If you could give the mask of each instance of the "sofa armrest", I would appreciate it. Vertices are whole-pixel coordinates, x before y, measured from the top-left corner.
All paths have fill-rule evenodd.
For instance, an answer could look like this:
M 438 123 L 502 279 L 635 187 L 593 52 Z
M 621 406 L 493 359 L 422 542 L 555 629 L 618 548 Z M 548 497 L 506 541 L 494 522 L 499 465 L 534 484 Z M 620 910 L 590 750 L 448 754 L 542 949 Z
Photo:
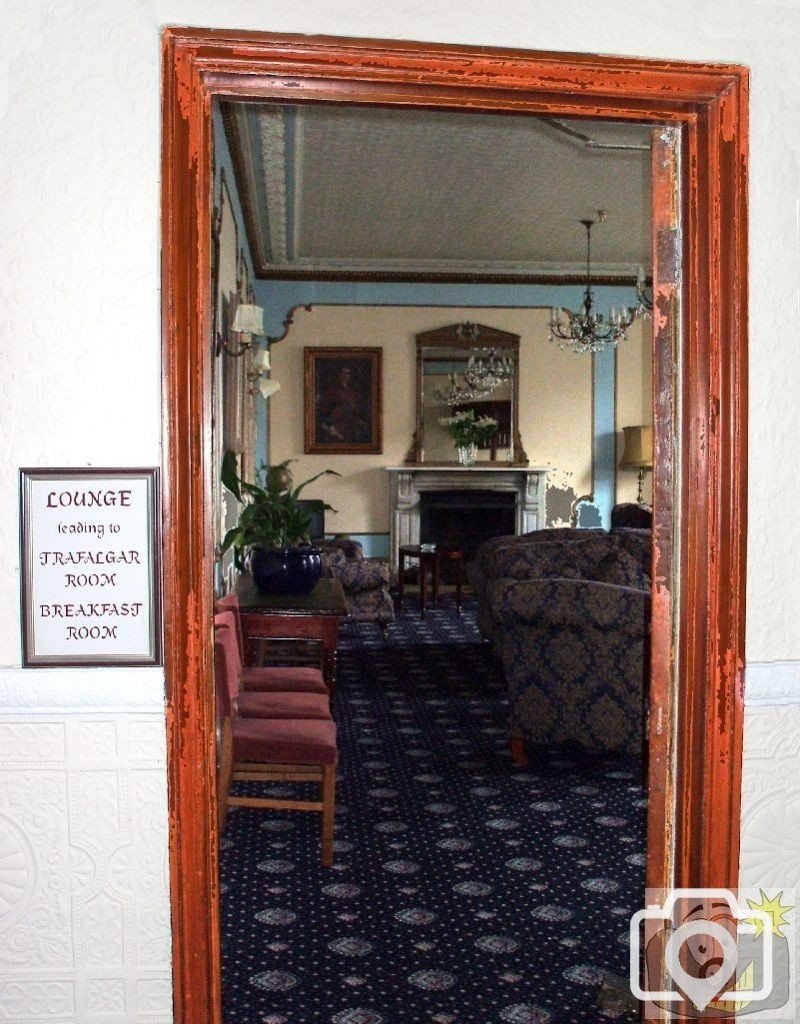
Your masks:
M 389 587 L 391 577 L 389 565 L 385 562 L 368 560 L 364 559 L 359 561 L 347 561 L 342 565 L 337 565 L 333 571 L 334 577 L 340 580 L 346 593 L 355 593 Z

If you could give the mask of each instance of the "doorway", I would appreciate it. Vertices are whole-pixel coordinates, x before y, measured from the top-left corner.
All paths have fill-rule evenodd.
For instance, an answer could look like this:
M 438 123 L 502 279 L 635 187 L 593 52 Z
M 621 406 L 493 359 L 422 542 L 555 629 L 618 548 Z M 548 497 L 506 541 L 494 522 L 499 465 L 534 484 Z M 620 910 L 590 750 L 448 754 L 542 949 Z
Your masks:
M 216 96 L 350 102 L 612 118 L 671 125 L 654 152 L 655 226 L 655 567 L 650 745 L 651 797 L 647 874 L 648 886 L 737 884 L 741 763 L 746 449 L 746 71 L 741 68 L 409 44 L 170 29 L 164 33 L 163 265 L 165 413 L 164 578 L 176 1021 L 219 1021 L 218 918 L 214 816 L 215 741 L 210 693 L 211 549 L 210 465 L 210 257 L 210 98 Z M 677 163 L 676 134 L 682 135 L 683 165 Z

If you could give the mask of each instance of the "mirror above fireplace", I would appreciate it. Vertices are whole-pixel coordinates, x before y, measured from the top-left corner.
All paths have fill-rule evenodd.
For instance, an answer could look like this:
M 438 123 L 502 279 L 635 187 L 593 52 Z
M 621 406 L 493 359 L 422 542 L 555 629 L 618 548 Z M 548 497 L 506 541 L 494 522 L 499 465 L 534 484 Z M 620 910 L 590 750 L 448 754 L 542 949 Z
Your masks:
M 420 333 L 416 337 L 416 406 L 415 433 L 405 464 L 444 465 L 457 462 L 454 440 L 439 420 L 470 409 L 476 417 L 488 416 L 497 421 L 498 429 L 491 438 L 478 444 L 477 463 L 499 462 L 519 466 L 529 463 L 519 435 L 519 335 L 480 324 L 464 322 Z

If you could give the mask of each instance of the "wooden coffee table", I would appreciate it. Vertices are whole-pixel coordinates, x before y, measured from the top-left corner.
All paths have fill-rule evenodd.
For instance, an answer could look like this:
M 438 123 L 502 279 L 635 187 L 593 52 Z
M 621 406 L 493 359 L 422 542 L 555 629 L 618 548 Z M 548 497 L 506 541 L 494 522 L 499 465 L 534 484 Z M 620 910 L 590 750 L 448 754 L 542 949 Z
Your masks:
M 271 642 L 296 641 L 313 642 L 321 647 L 321 666 L 325 682 L 332 693 L 335 685 L 336 663 L 340 620 L 348 614 L 341 582 L 335 579 L 321 578 L 308 596 L 274 595 L 263 595 L 258 592 L 250 575 L 242 575 L 235 588 L 239 601 L 246 660 L 251 649 L 255 646 L 261 664 Z

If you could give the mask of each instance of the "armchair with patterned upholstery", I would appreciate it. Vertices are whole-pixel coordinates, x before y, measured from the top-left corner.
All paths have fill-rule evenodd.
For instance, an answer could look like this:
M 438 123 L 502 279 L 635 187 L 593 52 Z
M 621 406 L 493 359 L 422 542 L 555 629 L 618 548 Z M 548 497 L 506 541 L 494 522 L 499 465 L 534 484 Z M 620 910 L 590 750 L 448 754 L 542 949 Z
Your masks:
M 390 591 L 391 573 L 388 563 L 364 558 L 362 544 L 349 538 L 337 538 L 332 540 L 316 541 L 315 545 L 322 552 L 323 576 L 339 579 L 342 585 L 349 615 L 355 620 L 361 622 L 374 622 L 384 628 L 394 619 L 394 607 Z
M 615 530 L 573 546 L 562 545 L 560 553 L 551 551 L 549 561 L 541 558 L 538 578 L 489 580 L 486 597 L 509 690 L 509 722 L 514 756 L 523 763 L 523 746 L 576 746 L 595 751 L 636 753 L 642 750 L 646 692 L 649 675 L 650 584 L 649 577 L 649 530 Z
M 482 637 L 497 642 L 497 636 L 493 614 L 489 605 L 487 588 L 490 582 L 497 579 L 525 579 L 548 575 L 570 575 L 569 560 L 565 545 L 581 544 L 605 532 L 599 529 L 575 529 L 566 527 L 539 530 L 520 535 L 494 537 L 481 544 L 474 559 L 467 567 L 468 578 L 477 602 L 477 624 Z

